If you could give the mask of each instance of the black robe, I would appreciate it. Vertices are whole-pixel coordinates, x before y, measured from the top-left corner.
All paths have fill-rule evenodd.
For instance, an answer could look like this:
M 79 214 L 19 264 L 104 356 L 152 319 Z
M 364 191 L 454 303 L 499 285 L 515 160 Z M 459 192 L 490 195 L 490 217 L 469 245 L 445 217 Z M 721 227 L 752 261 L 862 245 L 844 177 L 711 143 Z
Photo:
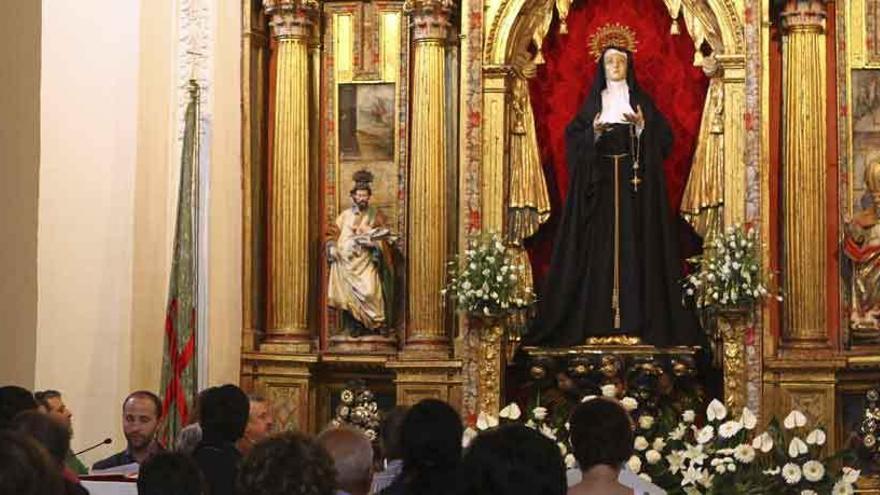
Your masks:
M 601 108 L 601 92 L 606 86 L 604 69 L 600 63 L 593 87 L 580 111 L 566 129 L 567 158 L 569 170 L 569 189 L 556 238 L 546 284 L 540 295 L 537 317 L 525 340 L 531 345 L 568 346 L 584 344 L 589 337 L 624 335 L 641 337 L 643 342 L 657 346 L 698 345 L 704 341 L 696 316 L 682 305 L 682 275 L 677 230 L 668 202 L 663 164 L 672 147 L 672 132 L 666 120 L 636 83 L 631 54 L 627 53 L 627 80 L 632 110 L 641 108 L 646 123 L 636 140 L 632 125 L 618 124 L 595 140 L 592 122 Z M 615 327 L 611 305 L 614 263 L 614 161 L 606 155 L 628 153 L 618 163 L 620 219 L 620 327 Z M 633 145 L 638 146 L 640 183 L 636 192 L 630 181 L 633 177 Z

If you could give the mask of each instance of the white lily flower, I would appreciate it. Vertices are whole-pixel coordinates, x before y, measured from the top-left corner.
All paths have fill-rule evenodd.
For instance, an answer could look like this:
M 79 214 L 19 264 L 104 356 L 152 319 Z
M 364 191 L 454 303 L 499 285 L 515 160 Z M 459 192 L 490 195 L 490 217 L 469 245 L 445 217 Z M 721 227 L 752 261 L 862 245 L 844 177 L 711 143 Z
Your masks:
M 722 403 L 717 399 L 713 399 L 707 408 L 707 419 L 710 421 L 720 421 L 724 419 L 727 415 L 727 410 L 723 403 Z
M 789 414 L 785 419 L 783 423 L 786 429 L 790 430 L 796 428 L 804 427 L 807 423 L 807 419 L 804 414 L 797 410 L 792 410 Z
M 666 456 L 666 460 L 669 467 L 670 473 L 675 474 L 679 471 L 683 469 L 684 465 L 685 458 L 682 451 L 676 449 Z
M 498 418 L 483 411 L 479 413 L 476 424 L 477 429 L 481 431 L 489 429 L 498 426 L 499 422 Z
M 511 402 L 499 412 L 499 417 L 505 419 L 509 420 L 514 421 L 518 420 L 522 414 L 521 410 L 516 402 Z
M 808 452 L 808 448 L 806 443 L 798 437 L 794 437 L 789 444 L 788 453 L 791 458 L 795 458 Z
M 766 431 L 760 435 L 754 438 L 752 442 L 752 447 L 764 453 L 769 452 L 773 447 L 773 439 Z
M 757 424 L 757 416 L 751 411 L 746 407 L 744 407 L 742 412 L 741 421 L 743 425 L 746 430 L 751 430 L 755 428 Z
M 826 433 L 821 429 L 817 428 L 808 434 L 806 441 L 808 444 L 821 446 L 825 444 L 826 440 Z
M 848 484 L 854 484 L 858 481 L 860 474 L 860 470 L 854 469 L 850 467 L 846 466 L 842 468 L 842 476 L 841 480 Z

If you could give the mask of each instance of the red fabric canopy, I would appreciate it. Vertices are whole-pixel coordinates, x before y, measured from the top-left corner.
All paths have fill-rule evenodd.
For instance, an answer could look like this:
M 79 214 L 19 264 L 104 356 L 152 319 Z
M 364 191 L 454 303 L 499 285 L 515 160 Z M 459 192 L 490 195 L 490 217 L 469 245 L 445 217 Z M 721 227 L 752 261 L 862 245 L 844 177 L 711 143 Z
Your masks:
M 600 26 L 617 22 L 634 29 L 638 41 L 634 66 L 638 82 L 668 120 L 674 135 L 674 148 L 664 165 L 671 209 L 677 213 L 688 176 L 696 143 L 708 81 L 700 68 L 693 66 L 694 52 L 693 44 L 683 23 L 679 22 L 681 35 L 670 35 L 671 20 L 663 0 L 576 0 L 568 17 L 568 34 L 558 34 L 558 21 L 554 21 L 542 52 L 547 62 L 539 68 L 537 76 L 531 82 L 530 90 L 542 162 L 550 193 L 553 212 L 550 220 L 527 245 L 534 269 L 536 286 L 540 287 L 549 264 L 556 227 L 568 187 L 568 175 L 565 157 L 565 128 L 577 113 L 592 85 L 597 63 L 589 53 L 589 38 Z

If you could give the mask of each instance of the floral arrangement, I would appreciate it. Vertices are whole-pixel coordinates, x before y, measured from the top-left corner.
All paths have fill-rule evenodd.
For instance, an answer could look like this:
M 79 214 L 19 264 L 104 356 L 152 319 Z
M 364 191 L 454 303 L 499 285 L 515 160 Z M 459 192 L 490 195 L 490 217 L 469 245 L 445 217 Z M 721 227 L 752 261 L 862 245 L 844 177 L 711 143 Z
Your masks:
M 743 307 L 752 305 L 761 298 L 768 296 L 768 290 L 761 280 L 761 271 L 759 245 L 756 230 L 746 229 L 738 225 L 729 229 L 705 243 L 703 254 L 689 258 L 688 262 L 697 267 L 697 271 L 686 277 L 685 282 L 686 295 L 694 297 L 697 307 L 703 309 Z
M 448 263 L 449 269 L 449 281 L 440 294 L 445 297 L 450 297 L 459 310 L 471 315 L 484 316 L 503 316 L 509 314 L 512 310 L 529 306 L 535 301 L 535 296 L 529 285 L 520 284 L 521 278 L 525 276 L 525 267 L 515 263 L 512 254 L 505 245 L 500 235 L 496 233 L 489 233 L 470 239 L 463 255 Z
M 331 422 L 331 426 L 336 427 L 345 425 L 361 430 L 372 442 L 378 438 L 378 431 L 380 424 L 380 418 L 378 405 L 373 394 L 362 381 L 354 381 L 340 392 L 340 403 L 336 408 L 335 418 Z
M 705 418 L 701 418 L 692 410 L 685 410 L 678 419 L 672 422 L 642 412 L 637 401 L 630 397 L 624 397 L 619 401 L 633 417 L 635 428 L 634 455 L 626 462 L 627 468 L 642 478 L 659 486 L 672 495 L 706 495 L 760 494 L 787 495 L 852 494 L 861 471 L 847 467 L 834 469 L 831 463 L 844 455 L 838 454 L 829 458 L 820 458 L 820 452 L 826 441 L 826 432 L 821 428 L 808 427 L 806 416 L 801 411 L 793 410 L 781 424 L 773 419 L 765 431 L 758 432 L 756 415 L 745 407 L 739 417 L 734 418 L 720 401 L 714 399 L 706 409 Z M 465 430 L 464 446 L 481 430 L 496 426 L 502 421 L 521 421 L 557 442 L 568 469 L 575 469 L 577 465 L 568 442 L 567 426 L 551 427 L 546 407 L 535 407 L 526 417 L 517 404 L 513 403 L 503 409 L 497 418 L 481 413 L 474 426 Z M 610 389 L 615 385 L 606 385 L 602 395 L 614 398 L 617 391 Z M 596 396 L 586 396 L 583 401 L 593 400 Z

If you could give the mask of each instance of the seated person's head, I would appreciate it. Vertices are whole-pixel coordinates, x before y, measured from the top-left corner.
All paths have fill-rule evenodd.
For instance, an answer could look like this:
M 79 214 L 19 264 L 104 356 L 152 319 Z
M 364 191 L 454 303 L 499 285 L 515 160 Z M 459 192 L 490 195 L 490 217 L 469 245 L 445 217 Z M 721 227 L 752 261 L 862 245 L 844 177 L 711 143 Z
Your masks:
M 326 430 L 317 437 L 317 441 L 329 454 L 333 460 L 336 473 L 336 488 L 352 495 L 366 495 L 370 490 L 372 478 L 373 453 L 372 444 L 362 432 L 351 428 L 342 427 Z
M 32 393 L 26 389 L 18 386 L 6 386 L 0 387 L 0 428 L 10 425 L 11 421 L 18 413 L 28 410 L 36 410 L 38 406 Z
M 239 446 L 243 452 L 247 452 L 257 443 L 270 436 L 273 431 L 274 423 L 271 409 L 269 403 L 264 397 L 253 395 L 249 397 L 249 412 L 248 419 L 242 439 Z
M 23 433 L 10 430 L 0 430 L 0 494 L 33 495 L 63 495 L 64 489 L 61 473 L 57 464 L 37 441 Z
M 13 424 L 15 429 L 33 438 L 49 453 L 57 468 L 61 469 L 70 447 L 70 431 L 63 423 L 43 413 L 34 410 L 22 412 L 13 419 Z
M 61 393 L 55 390 L 46 390 L 33 393 L 38 406 L 39 410 L 65 425 L 72 433 L 72 412 L 64 402 Z
M 558 445 L 535 430 L 518 424 L 510 424 L 480 433 L 472 442 L 465 454 L 462 467 L 462 477 L 465 487 L 463 495 L 564 495 L 567 489 L 564 464 Z
M 152 392 L 142 390 L 133 392 L 127 396 L 123 404 L 123 430 L 130 450 L 139 451 L 148 448 L 155 439 L 161 415 L 162 407 L 161 399 Z
M 458 468 L 461 458 L 463 427 L 458 413 L 446 403 L 435 399 L 425 399 L 410 408 L 404 419 L 401 432 L 403 445 L 404 473 L 409 477 L 417 477 L 431 471 L 452 471 Z
M 333 495 L 335 490 L 333 461 L 325 450 L 314 441 L 299 433 L 293 432 L 286 432 L 267 439 L 256 445 L 243 460 L 240 466 L 236 486 L 238 495 Z
M 570 418 L 570 439 L 574 455 L 583 472 L 597 465 L 606 465 L 618 469 L 630 458 L 633 452 L 634 437 L 632 419 L 619 402 L 605 398 L 596 398 L 577 405 Z
M 174 449 L 177 452 L 189 455 L 193 453 L 200 442 L 202 438 L 202 433 L 201 426 L 197 423 L 193 423 L 186 426 L 179 431 L 175 440 Z
M 202 495 L 206 492 L 204 482 L 199 468 L 189 456 L 179 453 L 162 452 L 152 456 L 140 466 L 137 483 L 138 495 Z
M 397 406 L 391 410 L 383 417 L 380 428 L 380 442 L 383 457 L 388 460 L 396 460 L 403 458 L 402 435 L 401 431 L 403 422 L 409 407 L 401 406 Z
M 203 439 L 207 441 L 235 442 L 242 437 L 248 421 L 249 411 L 249 400 L 242 390 L 234 385 L 229 384 L 210 388 L 202 392 L 199 397 L 199 423 L 202 429 Z

